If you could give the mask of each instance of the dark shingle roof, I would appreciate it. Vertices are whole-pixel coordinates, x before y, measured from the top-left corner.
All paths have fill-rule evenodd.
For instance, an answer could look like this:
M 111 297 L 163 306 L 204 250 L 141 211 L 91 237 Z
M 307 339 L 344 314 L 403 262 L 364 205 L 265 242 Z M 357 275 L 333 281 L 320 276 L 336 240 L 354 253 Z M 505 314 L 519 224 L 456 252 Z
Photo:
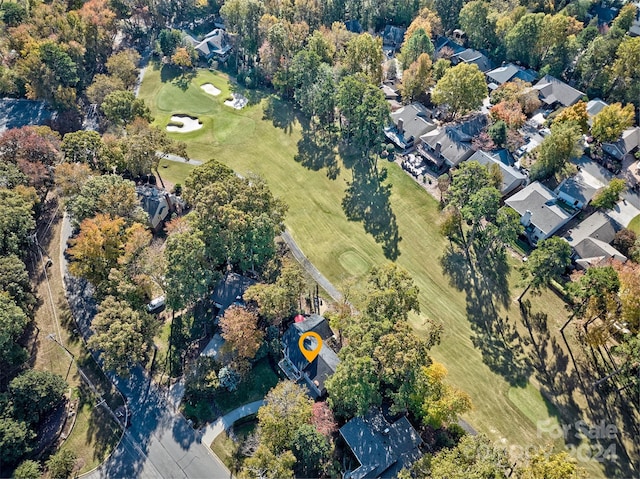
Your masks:
M 38 101 L 19 99 L 0 99 L 0 133 L 9 129 L 32 125 L 47 125 L 54 116 L 54 113 L 47 108 L 47 104 L 42 101 Z
M 379 410 L 372 410 L 366 416 L 353 418 L 340 429 L 340 433 L 355 455 L 361 466 L 353 471 L 346 473 L 344 478 L 353 479 L 378 478 L 394 478 L 403 467 L 407 467 L 421 456 L 419 448 L 423 441 L 405 416 L 390 424 Z
M 485 72 L 492 69 L 492 64 L 489 58 L 479 51 L 469 48 L 467 48 L 461 52 L 454 54 L 452 58 L 452 63 L 457 64 L 463 62 L 477 65 L 480 71 Z
M 212 301 L 223 311 L 233 304 L 237 299 L 242 297 L 248 287 L 256 283 L 257 281 L 235 273 L 228 273 L 217 285 L 212 297 Z
M 523 216 L 529 211 L 531 212 L 531 223 L 546 235 L 550 235 L 563 225 L 569 221 L 573 216 L 557 204 L 556 198 L 554 194 L 539 182 L 534 182 L 505 201 L 506 204 Z
M 420 103 L 412 103 L 401 108 L 390 114 L 395 126 L 385 129 L 385 133 L 388 138 L 401 148 L 405 148 L 422 135 L 435 129 L 436 125 L 430 119 L 432 115 L 430 111 Z M 399 132 L 399 119 L 402 119 L 402 126 L 403 132 Z
M 468 161 L 477 161 L 479 163 L 488 167 L 493 164 L 497 164 L 500 168 L 502 176 L 501 192 L 503 196 L 511 192 L 520 186 L 524 186 L 527 181 L 527 176 L 519 170 L 505 164 L 493 155 L 480 150 L 478 150 L 470 157 Z
M 546 75 L 532 87 L 539 91 L 539 94 L 542 101 L 548 105 L 552 105 L 557 102 L 564 106 L 571 106 L 579 100 L 585 95 L 583 92 L 579 91 L 574 88 L 550 75 Z
M 593 197 L 596 193 L 598 189 L 588 184 L 578 176 L 574 176 L 563 181 L 557 190 L 557 194 L 563 193 L 563 194 L 586 205 Z
M 486 73 L 488 82 L 493 82 L 498 86 L 517 78 L 530 83 L 534 81 L 536 77 L 536 73 L 531 70 L 525 70 L 510 62 L 509 64 L 499 67 Z

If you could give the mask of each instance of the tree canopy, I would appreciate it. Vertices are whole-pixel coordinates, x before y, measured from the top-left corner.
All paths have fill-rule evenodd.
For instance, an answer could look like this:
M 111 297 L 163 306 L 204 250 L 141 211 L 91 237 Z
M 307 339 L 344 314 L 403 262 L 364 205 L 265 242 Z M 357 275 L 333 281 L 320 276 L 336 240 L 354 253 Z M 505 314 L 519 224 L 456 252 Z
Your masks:
M 482 104 L 483 99 L 487 96 L 487 91 L 486 82 L 482 73 L 475 64 L 461 63 L 446 70 L 443 76 L 437 82 L 432 93 L 432 101 L 438 105 L 447 105 L 453 117 L 463 115 L 479 108 Z

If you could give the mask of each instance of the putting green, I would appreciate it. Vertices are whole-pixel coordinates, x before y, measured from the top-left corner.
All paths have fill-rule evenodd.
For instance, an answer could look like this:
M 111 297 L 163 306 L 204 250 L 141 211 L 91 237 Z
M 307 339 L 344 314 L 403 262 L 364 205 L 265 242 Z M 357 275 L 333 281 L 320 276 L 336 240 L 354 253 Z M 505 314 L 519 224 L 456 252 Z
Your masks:
M 367 260 L 354 250 L 347 250 L 339 256 L 339 260 L 340 264 L 344 269 L 347 274 L 357 276 L 363 276 L 371 269 L 372 265 Z

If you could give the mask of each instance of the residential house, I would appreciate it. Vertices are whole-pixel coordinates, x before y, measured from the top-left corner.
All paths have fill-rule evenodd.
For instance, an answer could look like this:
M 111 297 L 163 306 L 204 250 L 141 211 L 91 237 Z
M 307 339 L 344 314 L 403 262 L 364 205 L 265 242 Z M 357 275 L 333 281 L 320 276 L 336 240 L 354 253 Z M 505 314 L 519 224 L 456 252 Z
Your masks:
M 453 65 L 457 65 L 461 63 L 474 64 L 478 67 L 481 72 L 486 72 L 492 69 L 493 65 L 490 59 L 480 51 L 468 48 L 460 52 L 456 53 L 451 57 L 451 61 Z
M 566 179 L 556 188 L 555 193 L 558 198 L 574 208 L 584 209 L 595 195 L 599 188 L 587 182 L 580 172 L 572 177 Z
M 516 211 L 521 217 L 521 223 L 524 227 L 528 241 L 535 247 L 539 241 L 550 237 L 577 214 L 579 210 L 572 208 L 561 201 L 547 188 L 539 182 L 534 182 L 507 199 L 505 203 Z
M 420 143 L 420 137 L 425 134 L 436 129 L 437 125 L 432 121 L 432 112 L 420 103 L 415 102 L 399 109 L 391 113 L 391 117 L 393 124 L 384 130 L 385 136 L 399 148 L 405 152 Z
M 191 43 L 201 58 L 207 60 L 211 59 L 224 62 L 228 59 L 232 48 L 231 37 L 224 29 L 217 28 L 206 34 L 203 40 L 199 41 L 188 35 L 186 35 L 186 39 Z
M 618 141 L 610 143 L 602 143 L 602 149 L 604 152 L 617 160 L 622 161 L 625 159 L 632 159 L 633 155 L 638 149 L 640 145 L 640 127 L 635 127 L 624 130 Z
M 181 214 L 186 207 L 185 202 L 179 197 L 155 186 L 146 184 L 136 186 L 136 192 L 142 208 L 148 215 L 151 228 L 156 232 L 160 230 L 164 224 L 165 219 L 173 212 Z
M 620 229 L 620 225 L 605 214 L 601 212 L 596 212 L 568 231 L 564 237 L 572 247 L 573 251 L 573 258 L 578 268 L 583 269 L 587 269 L 592 266 L 597 265 L 612 258 L 624 262 L 628 259 L 614 247 L 610 244 L 615 237 L 616 232 Z
M 49 109 L 47 103 L 42 101 L 5 98 L 0 100 L 0 133 L 8 129 L 17 128 L 33 125 L 48 125 L 56 117 L 56 112 Z
M 327 320 L 321 316 L 312 314 L 302 321 L 293 323 L 282 336 L 281 341 L 284 358 L 279 362 L 279 366 L 288 378 L 306 387 L 311 396 L 316 399 L 326 394 L 325 381 L 334 374 L 340 361 L 337 355 L 328 345 L 328 341 L 334 336 Z M 310 362 L 302 353 L 299 346 L 300 336 L 311 331 L 317 333 L 323 340 L 319 354 Z M 311 351 L 315 349 L 317 345 L 314 338 L 308 337 L 304 341 L 305 349 Z
M 528 179 L 527 175 L 522 172 L 518 169 L 502 162 L 497 154 L 485 152 L 481 150 L 478 150 L 470 157 L 468 161 L 476 161 L 481 164 L 489 167 L 496 164 L 500 169 L 502 180 L 500 190 L 503 197 L 509 196 L 509 195 L 517 190 L 526 186 Z
M 257 282 L 252 279 L 229 271 L 217 284 L 211 299 L 213 304 L 217 309 L 216 317 L 221 316 L 227 308 L 232 305 L 245 306 L 243 295 L 250 286 Z
M 383 45 L 391 47 L 394 49 L 399 49 L 403 42 L 406 30 L 405 28 L 392 25 L 386 25 L 382 33 Z
M 449 56 L 458 54 L 466 50 L 466 48 L 458 43 L 444 36 L 439 36 L 435 38 L 434 46 L 436 57 L 443 54 L 443 49 L 447 49 L 447 50 L 450 55 L 444 57 L 449 58 Z
M 601 33 L 606 33 L 608 28 L 619 13 L 619 8 L 614 6 L 610 6 L 606 5 L 602 2 L 601 2 L 592 6 L 587 15 L 587 22 L 594 18 L 597 18 L 597 25 Z
M 363 417 L 355 417 L 349 421 L 338 431 L 361 465 L 354 470 L 347 472 L 342 476 L 346 479 L 395 478 L 403 468 L 408 468 L 423 455 L 419 448 L 422 443 L 422 439 L 405 416 L 392 423 L 387 420 L 380 410 L 373 409 Z
M 540 100 L 546 105 L 550 107 L 562 106 L 567 107 L 572 105 L 579 101 L 585 94 L 550 75 L 546 75 L 532 87 L 538 91 Z
M 363 30 L 360 23 L 357 19 L 352 19 L 354 20 L 349 20 L 345 22 L 345 26 L 347 30 L 348 31 L 356 34 L 360 34 L 364 31 Z
M 457 124 L 440 127 L 421 136 L 420 141 L 417 147 L 417 153 L 426 160 L 432 163 L 439 169 L 454 167 L 466 160 L 473 155 L 474 151 L 471 143 L 473 138 L 477 136 L 487 124 L 488 121 L 486 115 L 479 114 L 461 123 Z
M 512 63 L 510 63 L 494 69 L 486 73 L 488 87 L 491 92 L 505 83 L 519 79 L 525 82 L 532 83 L 534 82 L 537 76 L 536 72 L 532 70 L 527 70 Z

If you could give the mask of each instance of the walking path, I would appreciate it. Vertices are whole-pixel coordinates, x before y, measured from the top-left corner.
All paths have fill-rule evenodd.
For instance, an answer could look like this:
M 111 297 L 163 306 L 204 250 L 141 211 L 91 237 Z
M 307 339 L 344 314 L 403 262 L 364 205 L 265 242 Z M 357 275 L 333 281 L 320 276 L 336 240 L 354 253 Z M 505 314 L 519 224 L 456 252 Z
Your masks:
M 302 265 L 307 273 L 329 294 L 334 301 L 338 302 L 342 300 L 343 296 L 341 292 L 311 263 L 298 246 L 288 230 L 285 230 L 281 236 L 287 244 L 296 260 Z
M 214 440 L 223 432 L 227 430 L 238 420 L 256 413 L 260 407 L 264 404 L 264 400 L 259 400 L 240 407 L 219 418 L 213 423 L 209 424 L 199 431 L 202 433 L 201 439 L 201 443 L 206 446 L 209 447 Z
M 194 159 L 189 159 L 172 154 L 168 153 L 158 152 L 162 157 L 163 158 L 174 162 L 187 163 L 196 166 L 202 165 L 203 161 Z

